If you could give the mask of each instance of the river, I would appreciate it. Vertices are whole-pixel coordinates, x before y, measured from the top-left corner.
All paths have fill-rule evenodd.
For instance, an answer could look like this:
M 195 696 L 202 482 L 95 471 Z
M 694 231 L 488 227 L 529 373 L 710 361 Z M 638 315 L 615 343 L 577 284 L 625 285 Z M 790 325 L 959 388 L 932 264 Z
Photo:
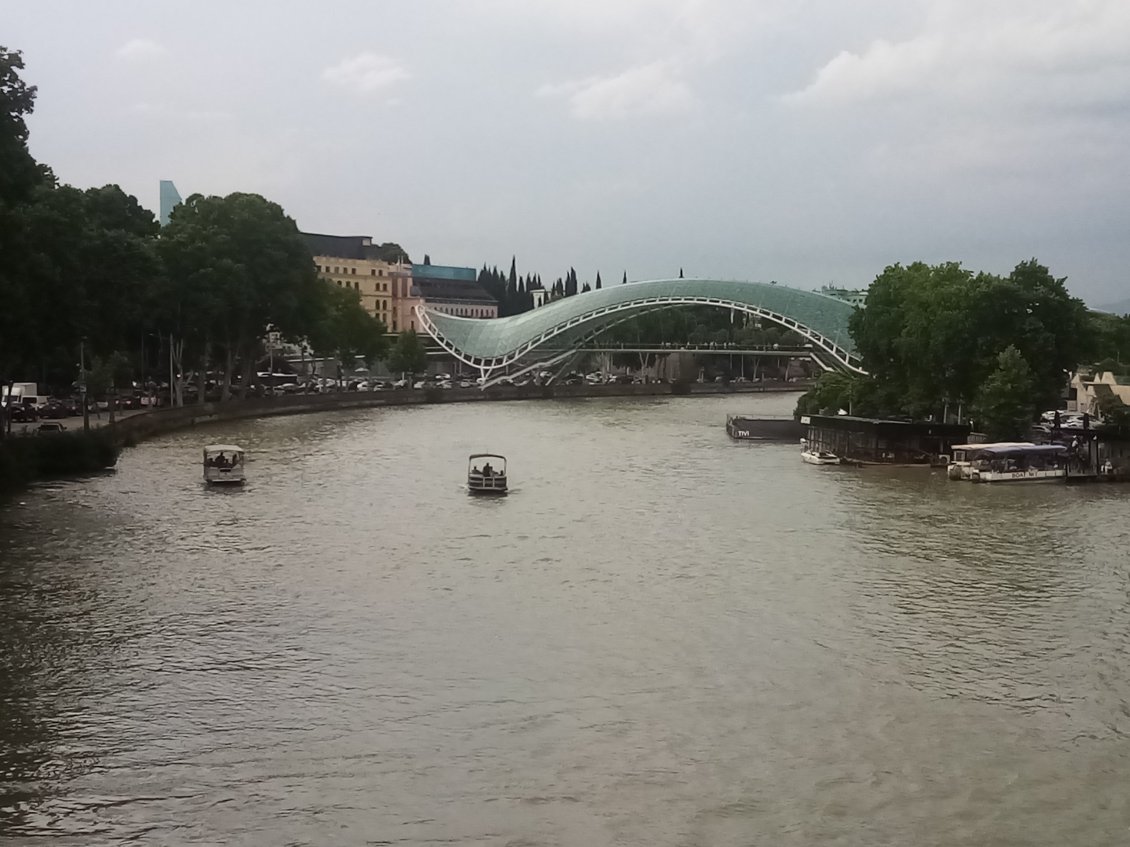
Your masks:
M 1127 493 L 1121 486 L 980 486 L 946 481 L 940 471 L 813 467 L 800 462 L 796 445 L 735 443 L 724 434 L 725 413 L 787 413 L 792 395 L 470 404 L 344 412 L 233 423 L 162 437 L 125 452 L 113 475 L 36 487 L 0 510 L 0 842 L 14 844 L 433 845 L 1122 845 L 1130 842 L 1130 566 Z M 200 484 L 199 447 L 206 441 L 240 442 L 254 456 L 245 490 L 209 490 Z M 509 456 L 512 496 L 495 500 L 469 498 L 463 488 L 467 454 L 489 448 Z

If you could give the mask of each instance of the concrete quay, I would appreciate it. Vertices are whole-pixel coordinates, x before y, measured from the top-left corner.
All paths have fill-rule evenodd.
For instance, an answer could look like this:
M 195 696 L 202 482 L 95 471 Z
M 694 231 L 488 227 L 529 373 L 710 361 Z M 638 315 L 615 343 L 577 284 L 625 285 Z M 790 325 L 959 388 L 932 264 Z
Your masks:
M 782 382 L 742 384 L 698 383 L 603 385 L 495 386 L 485 389 L 405 389 L 374 392 L 338 392 L 323 394 L 290 394 L 224 402 L 195 404 L 183 407 L 133 411 L 120 414 L 112 429 L 124 443 L 132 443 L 164 433 L 214 422 L 271 416 L 299 414 L 338 410 L 453 403 L 594 398 L 748 394 L 771 392 L 798 392 L 807 389 L 807 384 Z M 67 421 L 69 428 L 81 427 L 81 418 L 72 418 Z M 91 420 L 92 425 L 107 425 L 104 414 L 102 421 Z

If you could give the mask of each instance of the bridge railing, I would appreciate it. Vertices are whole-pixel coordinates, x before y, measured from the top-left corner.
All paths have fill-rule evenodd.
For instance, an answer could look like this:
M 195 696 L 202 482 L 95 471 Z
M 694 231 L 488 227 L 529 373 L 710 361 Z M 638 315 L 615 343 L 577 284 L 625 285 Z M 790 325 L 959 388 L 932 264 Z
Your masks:
M 811 354 L 815 345 L 751 345 L 728 342 L 683 343 L 675 342 L 589 342 L 573 349 L 602 351 L 613 350 L 640 350 L 677 352 L 682 351 L 728 351 L 736 353 L 745 352 L 769 352 L 785 354 Z

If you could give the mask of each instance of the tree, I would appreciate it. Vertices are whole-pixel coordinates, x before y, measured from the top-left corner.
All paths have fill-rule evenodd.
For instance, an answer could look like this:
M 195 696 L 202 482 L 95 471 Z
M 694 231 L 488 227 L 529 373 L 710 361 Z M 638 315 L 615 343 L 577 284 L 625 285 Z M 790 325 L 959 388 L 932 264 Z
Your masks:
M 411 263 L 409 255 L 399 244 L 392 242 L 385 242 L 376 247 L 373 253 L 373 258 L 394 264 L 407 264 Z
M 865 308 L 854 312 L 849 327 L 865 369 L 875 377 L 877 401 L 883 413 L 936 414 L 951 406 L 972 401 L 998 364 L 997 356 L 1012 345 L 1030 365 L 1034 402 L 1042 405 L 1057 402 L 1067 375 L 1086 356 L 1088 325 L 1084 304 L 1067 294 L 1063 279 L 1056 279 L 1035 260 L 1020 263 L 1008 278 L 969 271 L 958 263 L 891 265 L 869 287 Z
M 22 53 L 0 46 L 0 258 L 0 299 L 4 312 L 4 328 L 0 335 L 0 379 L 27 357 L 29 336 L 35 336 L 31 325 L 38 317 L 28 301 L 33 292 L 26 278 L 29 261 L 24 223 L 17 206 L 26 202 L 43 175 L 28 149 L 28 132 L 25 117 L 33 112 L 36 88 L 25 84 L 19 73 L 24 67 Z M 0 434 L 5 429 L 0 419 Z
M 423 260 L 423 264 L 429 266 L 433 263 L 431 263 L 431 259 L 429 254 L 425 253 Z
M 346 372 L 353 371 L 358 358 L 363 359 L 367 367 L 385 356 L 389 348 L 386 325 L 363 309 L 358 292 L 351 289 L 327 286 L 327 308 L 324 318 L 315 329 L 309 340 L 315 352 L 322 356 L 332 356 L 338 360 Z
M 257 346 L 270 329 L 296 341 L 314 332 L 326 313 L 326 283 L 318 278 L 309 249 L 292 219 L 286 216 L 281 207 L 256 194 L 235 193 L 224 197 L 193 195 L 173 211 L 169 224 L 162 231 L 159 246 L 170 282 L 166 300 L 175 314 L 168 317 L 168 329 L 183 338 L 190 333 L 200 342 L 203 369 L 214 344 L 226 354 L 222 398 L 229 397 L 236 362 L 242 363 L 244 391 L 249 384 Z
M 22 317 L 8 321 L 0 343 L 0 355 L 16 368 L 38 372 L 44 381 L 69 384 L 74 378 L 75 353 L 80 338 L 85 338 L 92 355 L 108 356 L 116 351 L 135 351 L 140 347 L 153 310 L 155 285 L 160 276 L 160 264 L 155 252 L 156 223 L 152 214 L 114 185 L 86 191 L 44 183 L 33 192 L 29 202 L 19 205 L 20 248 L 7 267 L 13 272 L 6 302 L 6 313 Z
M 36 94 L 36 87 L 27 85 L 22 79 L 19 72 L 24 68 L 22 53 L 0 46 L 0 203 L 13 203 L 27 199 L 34 187 L 42 181 L 43 173 L 31 155 L 28 146 L 28 132 L 25 117 L 32 113 Z
M 390 371 L 395 372 L 405 373 L 412 377 L 419 373 L 425 372 L 427 367 L 426 347 L 413 328 L 399 334 L 388 357 L 387 363 Z
M 1130 363 L 1130 315 L 1120 316 L 1099 312 L 1091 312 L 1089 316 L 1091 326 L 1089 332 L 1094 340 L 1093 349 L 1089 352 L 1096 361 L 1109 360 L 1120 365 Z M 1119 370 L 1119 367 L 1107 367 L 1102 370 Z
M 602 284 L 600 272 L 598 270 L 596 277 L 594 288 L 598 290 L 602 288 Z
M 626 269 L 623 274 L 622 280 L 621 284 L 626 284 L 627 282 L 627 278 Z
M 1034 401 L 1035 380 L 1027 361 L 1015 346 L 1010 345 L 997 356 L 997 369 L 991 373 L 982 386 L 976 401 L 975 407 L 979 425 L 992 441 L 1020 440 L 1026 437 L 1035 417 L 1036 405 Z
M 683 279 L 684 277 L 684 273 L 682 268 L 680 268 L 679 273 L 679 279 Z

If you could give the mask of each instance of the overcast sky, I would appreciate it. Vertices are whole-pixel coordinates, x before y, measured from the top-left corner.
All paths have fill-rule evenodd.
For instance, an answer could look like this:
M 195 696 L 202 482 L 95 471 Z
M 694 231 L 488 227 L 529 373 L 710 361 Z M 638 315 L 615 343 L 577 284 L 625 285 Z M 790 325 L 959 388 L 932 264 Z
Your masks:
M 581 279 L 677 275 L 769 280 L 810 288 L 829 283 L 861 287 L 892 262 L 959 260 L 973 269 L 1002 272 L 1035 255 L 1092 305 L 1130 296 L 1130 0 L 420 0 L 339 2 L 195 0 L 190 3 L 1 0 L 5 46 L 25 51 L 25 80 L 40 86 L 30 148 L 66 182 L 82 187 L 115 182 L 156 210 L 159 179 L 173 179 L 182 194 L 254 191 L 280 203 L 304 230 L 396 240 L 418 261 L 428 251 L 436 264 L 509 264 L 553 278 L 575 265 Z

